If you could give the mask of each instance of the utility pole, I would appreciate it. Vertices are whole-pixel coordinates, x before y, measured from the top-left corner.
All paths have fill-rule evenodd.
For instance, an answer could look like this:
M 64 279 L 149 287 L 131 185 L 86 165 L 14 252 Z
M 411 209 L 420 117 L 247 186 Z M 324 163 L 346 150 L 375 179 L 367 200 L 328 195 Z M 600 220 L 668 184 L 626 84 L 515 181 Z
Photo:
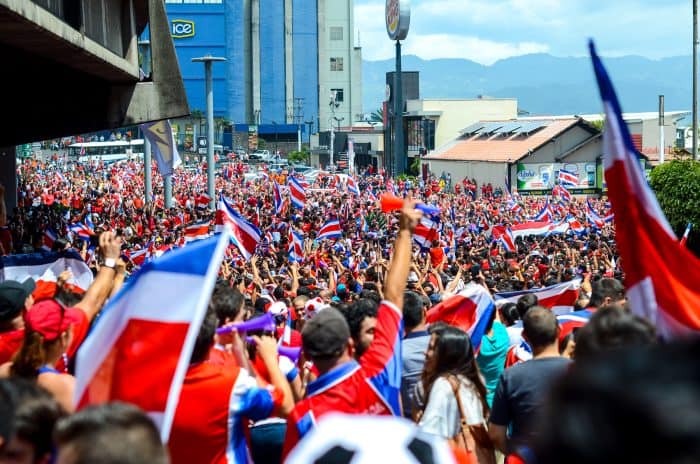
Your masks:
M 664 107 L 664 95 L 659 95 L 659 158 L 659 162 L 664 164 L 665 158 L 665 135 L 664 130 L 665 122 L 664 118 L 665 114 Z
M 331 109 L 330 130 L 330 135 L 329 158 L 329 166 L 334 166 L 334 141 L 335 137 L 334 128 L 335 114 L 335 110 L 338 105 L 336 99 L 337 95 L 335 91 L 331 91 L 331 96 L 330 105 Z
M 698 45 L 698 0 L 693 0 L 693 80 L 692 90 L 693 88 L 692 116 L 693 120 L 692 129 L 692 152 L 694 160 L 700 160 L 697 143 L 698 133 L 698 112 L 697 108 L 698 98 L 697 92 L 698 78 L 698 65 L 697 61 Z
M 212 63 L 216 61 L 226 61 L 225 57 L 214 57 L 210 55 L 191 59 L 194 62 L 203 62 L 205 66 L 206 98 L 207 142 L 207 172 L 208 188 L 207 192 L 210 198 L 210 209 L 214 211 L 216 207 L 215 188 L 214 132 L 213 99 L 212 68 Z
M 302 109 L 303 107 L 303 98 L 297 97 L 295 100 L 295 110 L 294 119 L 297 126 L 297 151 L 301 153 L 301 147 L 302 143 L 301 136 L 301 126 L 303 119 Z
M 394 82 L 394 88 L 393 90 L 394 98 L 394 158 L 395 168 L 394 175 L 398 176 L 405 173 L 406 167 L 406 156 L 404 146 L 403 115 L 403 102 L 402 79 L 401 46 L 400 40 L 396 40 L 395 44 L 396 50 Z

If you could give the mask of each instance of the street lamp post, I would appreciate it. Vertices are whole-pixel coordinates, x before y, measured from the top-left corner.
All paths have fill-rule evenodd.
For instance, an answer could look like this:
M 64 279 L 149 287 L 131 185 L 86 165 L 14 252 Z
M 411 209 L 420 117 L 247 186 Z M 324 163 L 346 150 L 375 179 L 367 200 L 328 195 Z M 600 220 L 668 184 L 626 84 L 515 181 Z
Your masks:
M 311 163 L 310 157 L 311 155 L 311 135 L 314 123 L 314 122 L 315 121 L 311 120 L 309 121 L 304 121 L 305 123 L 308 127 L 308 133 L 307 137 L 308 141 L 308 157 L 307 162 L 309 166 Z
M 193 62 L 203 62 L 205 66 L 206 94 L 207 145 L 207 173 L 208 187 L 207 192 L 210 198 L 210 207 L 213 211 L 216 205 L 215 192 L 215 173 L 214 150 L 214 137 L 213 94 L 212 71 L 212 62 L 226 61 L 225 57 L 216 57 L 209 55 L 192 59 Z

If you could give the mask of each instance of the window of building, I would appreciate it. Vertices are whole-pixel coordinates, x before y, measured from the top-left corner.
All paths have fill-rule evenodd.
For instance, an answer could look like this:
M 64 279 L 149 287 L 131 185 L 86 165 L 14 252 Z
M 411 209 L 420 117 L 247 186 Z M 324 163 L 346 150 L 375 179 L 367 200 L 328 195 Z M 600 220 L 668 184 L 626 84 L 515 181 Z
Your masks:
M 341 87 L 337 89 L 331 89 L 331 92 L 335 94 L 335 99 L 336 103 L 342 103 L 344 100 L 344 91 Z
M 330 27 L 330 40 L 337 41 L 343 40 L 343 27 Z
M 341 57 L 331 57 L 330 60 L 330 70 L 333 71 L 343 71 L 343 58 Z

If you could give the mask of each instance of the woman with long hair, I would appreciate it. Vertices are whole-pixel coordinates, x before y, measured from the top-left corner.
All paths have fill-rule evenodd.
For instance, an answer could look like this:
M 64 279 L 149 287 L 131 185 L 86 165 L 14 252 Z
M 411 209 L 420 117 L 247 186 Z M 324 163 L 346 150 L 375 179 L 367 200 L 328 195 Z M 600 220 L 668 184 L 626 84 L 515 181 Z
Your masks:
M 422 382 L 427 402 L 418 425 L 425 431 L 452 440 L 459 436 L 463 430 L 462 424 L 471 427 L 484 427 L 489 413 L 486 397 L 487 392 L 479 371 L 469 335 L 461 329 L 450 326 L 444 326 L 432 332 L 426 355 L 426 360 L 422 377 Z M 470 437 L 465 444 L 470 447 L 475 446 L 473 439 L 478 443 L 481 436 Z M 491 462 L 487 458 L 483 460 L 477 448 L 479 462 Z
M 75 381 L 73 376 L 57 370 L 56 365 L 70 345 L 72 337 L 71 325 L 79 323 L 81 319 L 76 309 L 63 307 L 56 300 L 48 299 L 36 303 L 25 315 L 25 334 L 23 344 L 9 368 L 10 375 L 30 379 L 35 379 L 38 385 L 49 391 L 62 407 L 69 412 L 74 411 L 73 396 Z

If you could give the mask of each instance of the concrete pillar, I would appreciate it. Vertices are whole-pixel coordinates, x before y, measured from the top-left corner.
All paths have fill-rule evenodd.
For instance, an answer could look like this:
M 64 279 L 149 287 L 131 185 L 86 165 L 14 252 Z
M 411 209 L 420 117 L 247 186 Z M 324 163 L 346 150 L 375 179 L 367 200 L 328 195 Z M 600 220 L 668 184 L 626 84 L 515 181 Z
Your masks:
M 17 188 L 16 165 L 16 146 L 8 146 L 6 147 L 0 147 L 0 182 L 5 188 L 5 200 L 8 216 L 12 213 L 13 208 L 15 208 L 17 204 Z

